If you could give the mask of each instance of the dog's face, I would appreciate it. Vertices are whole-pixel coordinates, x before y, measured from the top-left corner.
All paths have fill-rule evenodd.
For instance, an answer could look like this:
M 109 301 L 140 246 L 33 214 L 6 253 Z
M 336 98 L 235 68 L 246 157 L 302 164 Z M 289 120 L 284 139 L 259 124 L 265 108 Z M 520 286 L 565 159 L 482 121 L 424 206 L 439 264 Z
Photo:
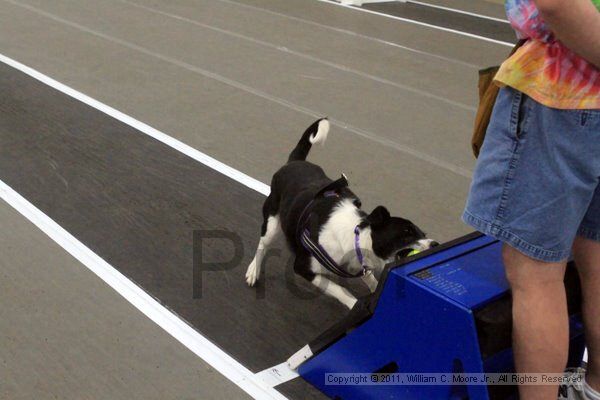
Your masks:
M 416 250 L 422 251 L 438 245 L 438 243 L 430 239 L 427 239 L 425 233 L 409 220 L 397 217 L 391 217 L 387 209 L 382 206 L 378 206 L 367 218 L 371 227 L 372 248 L 376 256 L 389 262 L 399 257 L 406 257 L 411 251 Z

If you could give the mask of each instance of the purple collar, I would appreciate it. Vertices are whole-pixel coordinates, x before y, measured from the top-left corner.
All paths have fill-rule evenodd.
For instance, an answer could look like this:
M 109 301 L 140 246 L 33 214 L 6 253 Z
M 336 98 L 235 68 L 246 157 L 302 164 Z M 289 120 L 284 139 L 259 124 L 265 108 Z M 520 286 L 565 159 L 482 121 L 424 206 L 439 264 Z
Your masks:
M 358 225 L 357 225 L 354 230 L 355 237 L 354 244 L 355 251 L 357 258 L 363 269 L 363 273 L 366 274 L 368 270 L 368 265 L 367 267 L 364 263 L 364 256 L 360 247 L 360 229 Z

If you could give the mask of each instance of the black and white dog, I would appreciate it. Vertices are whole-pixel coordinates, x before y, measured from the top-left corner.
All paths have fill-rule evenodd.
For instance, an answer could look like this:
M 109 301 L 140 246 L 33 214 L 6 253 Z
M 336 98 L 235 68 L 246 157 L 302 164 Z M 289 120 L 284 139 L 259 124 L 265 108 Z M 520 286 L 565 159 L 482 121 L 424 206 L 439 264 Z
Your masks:
M 305 160 L 313 144 L 324 144 L 331 126 L 326 118 L 316 121 L 307 129 L 290 155 L 286 164 L 274 174 L 271 184 L 271 192 L 263 206 L 263 222 L 257 252 L 245 275 L 248 285 L 254 286 L 259 279 L 264 254 L 282 232 L 295 256 L 294 271 L 312 283 L 323 292 L 334 297 L 349 308 L 353 307 L 357 300 L 348 290 L 328 279 L 333 274 L 344 277 L 361 277 L 372 292 L 376 289 L 379 274 L 387 263 L 398 257 L 403 257 L 415 250 L 425 250 L 438 244 L 432 240 L 426 238 L 424 233 L 409 220 L 391 216 L 385 207 L 379 205 L 369 215 L 361 210 L 359 199 L 348 187 L 344 176 L 336 182 L 327 177 L 321 167 Z

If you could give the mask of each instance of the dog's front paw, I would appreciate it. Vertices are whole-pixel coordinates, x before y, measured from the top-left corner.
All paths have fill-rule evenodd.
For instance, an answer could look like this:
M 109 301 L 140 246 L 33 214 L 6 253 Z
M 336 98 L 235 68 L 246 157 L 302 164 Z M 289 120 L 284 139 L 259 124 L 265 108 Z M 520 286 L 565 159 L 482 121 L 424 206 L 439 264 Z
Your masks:
M 258 279 L 258 272 L 255 261 L 252 261 L 252 262 L 249 266 L 245 275 L 246 281 L 249 286 L 252 287 L 255 285 Z

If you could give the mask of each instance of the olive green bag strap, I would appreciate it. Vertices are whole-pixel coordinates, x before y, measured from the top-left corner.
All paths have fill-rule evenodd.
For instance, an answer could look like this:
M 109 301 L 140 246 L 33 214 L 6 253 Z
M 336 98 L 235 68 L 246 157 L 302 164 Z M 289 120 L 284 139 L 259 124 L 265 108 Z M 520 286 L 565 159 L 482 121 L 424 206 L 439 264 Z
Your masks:
M 475 119 L 473 135 L 471 141 L 472 149 L 475 156 L 477 158 L 484 141 L 486 132 L 491 118 L 492 113 L 500 88 L 494 83 L 494 79 L 500 67 L 494 66 L 479 71 L 479 80 L 478 84 L 479 92 L 479 103 Z M 521 39 L 515 46 L 508 57 L 513 55 L 526 41 Z

